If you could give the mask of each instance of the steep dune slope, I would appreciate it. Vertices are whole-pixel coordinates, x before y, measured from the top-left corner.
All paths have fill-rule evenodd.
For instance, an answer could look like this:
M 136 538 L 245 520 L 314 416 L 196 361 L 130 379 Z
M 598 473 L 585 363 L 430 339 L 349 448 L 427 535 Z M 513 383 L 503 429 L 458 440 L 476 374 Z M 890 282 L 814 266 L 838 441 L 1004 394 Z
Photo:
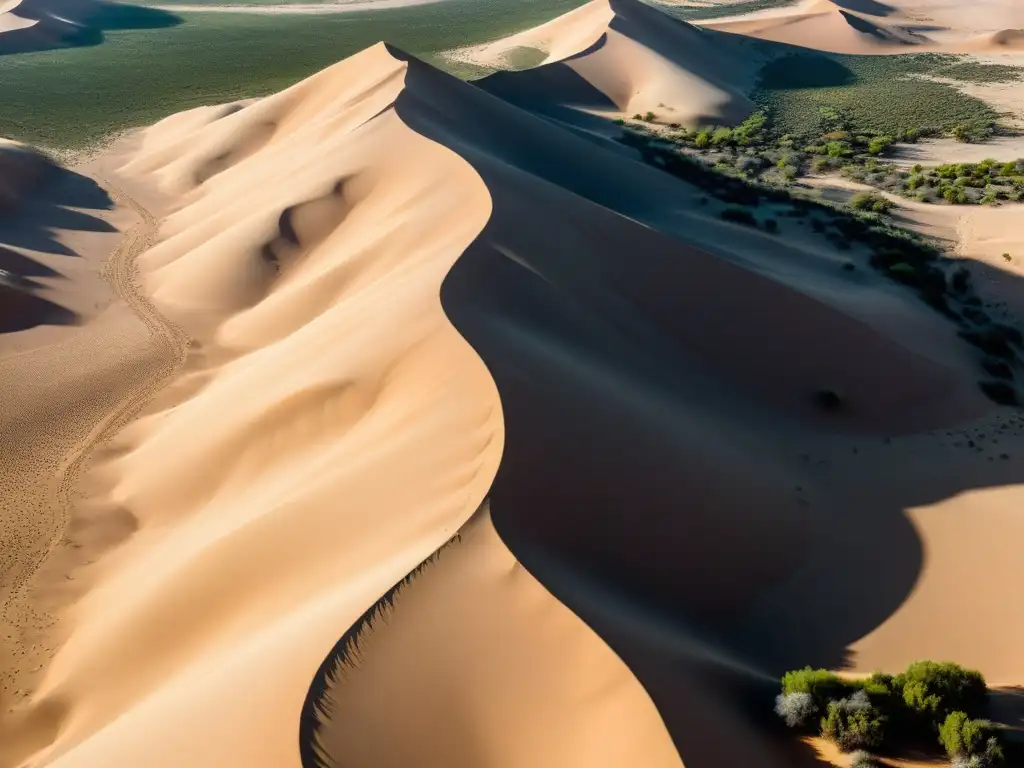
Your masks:
M 968 490 L 1021 482 L 1014 465 L 983 454 L 968 463 L 935 436 L 978 417 L 1005 417 L 977 392 L 975 362 L 948 322 L 917 306 L 911 294 L 868 274 L 842 272 L 828 255 L 696 212 L 694 189 L 620 151 L 591 142 L 381 44 L 264 101 L 185 112 L 147 130 L 122 174 L 176 199 L 157 244 L 140 259 L 145 288 L 159 309 L 195 339 L 186 374 L 100 457 L 86 481 L 79 519 L 125 515 L 138 530 L 123 547 L 80 575 L 95 585 L 73 611 L 74 631 L 48 673 L 36 704 L 68 708 L 55 744 L 35 762 L 55 766 L 298 766 L 299 716 L 317 670 L 346 631 L 364 639 L 316 702 L 329 710 L 315 745 L 327 766 L 357 753 L 367 768 L 405 766 L 410 748 L 452 766 L 588 763 L 630 752 L 656 765 L 800 767 L 811 756 L 759 727 L 749 702 L 764 714 L 778 669 L 796 664 L 844 665 L 851 647 L 888 623 L 908 638 L 943 591 L 915 594 L 917 580 L 954 572 L 966 591 L 980 587 L 983 538 L 954 508 L 937 523 L 925 512 Z M 991 612 L 930 649 L 980 649 L 990 633 L 1016 643 L 1020 627 Z M 606 687 L 585 706 L 572 704 L 579 658 L 591 659 Z M 971 560 L 952 563 L 948 548 L 925 558 L 923 542 L 976 542 Z M 394 594 L 388 589 L 459 531 L 465 535 Z M 914 643 L 888 657 L 866 640 L 863 662 L 889 666 Z M 824 412 L 814 396 L 823 389 L 842 393 L 844 409 Z M 836 554 L 871 553 L 871 580 Z M 1021 563 L 1000 557 L 997 578 L 1024 579 Z M 1008 679 L 1017 674 L 1009 655 L 982 657 Z M 361 618 L 384 595 L 394 602 L 366 626 Z M 495 531 L 483 514 L 464 527 L 488 494 Z
M 759 18 L 730 20 L 706 23 L 708 28 L 767 40 L 840 53 L 893 53 L 901 48 L 933 44 L 926 36 L 892 22 L 888 17 L 891 7 L 878 8 L 876 4 L 839 3 L 832 0 L 812 0 Z
M 331 768 L 353 765 L 399 768 L 410 765 L 522 767 L 551 768 L 580 764 L 610 768 L 636 762 L 652 768 L 681 768 L 680 760 L 651 701 L 627 668 L 598 637 L 525 571 L 497 536 L 485 508 L 461 530 L 459 540 L 444 549 L 364 623 L 360 622 L 326 663 L 315 706 L 319 712 L 312 741 L 322 764 Z M 401 738 L 392 737 L 395 722 L 403 724 Z
M 1024 26 L 1024 8 L 1014 0 L 981 0 L 969 4 L 931 0 L 888 0 L 884 3 L 873 0 L 804 0 L 798 4 L 737 17 L 708 20 L 700 24 L 712 29 L 810 48 L 841 53 L 879 54 L 905 52 L 938 51 L 959 53 L 1011 51 L 1018 47 L 1018 34 Z
M 500 72 L 481 81 L 480 86 L 524 107 L 569 106 L 606 114 L 654 113 L 661 121 L 685 123 L 741 121 L 753 107 L 742 91 L 747 74 L 744 61 L 700 29 L 674 19 L 639 0 L 596 0 L 537 28 L 469 51 L 467 55 L 477 62 L 499 64 L 508 56 L 521 49 L 539 50 L 546 55 L 541 65 L 516 76 Z

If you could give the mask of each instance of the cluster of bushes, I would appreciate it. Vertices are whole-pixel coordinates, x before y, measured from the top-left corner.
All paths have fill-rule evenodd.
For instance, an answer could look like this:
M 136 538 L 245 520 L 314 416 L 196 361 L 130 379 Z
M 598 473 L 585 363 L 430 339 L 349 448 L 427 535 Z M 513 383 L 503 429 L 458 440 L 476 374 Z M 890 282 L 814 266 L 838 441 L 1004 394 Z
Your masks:
M 847 164 L 841 170 L 844 176 L 909 198 L 927 202 L 945 201 L 957 204 L 993 204 L 1004 201 L 1024 201 L 1024 161 L 999 162 L 988 159 L 978 163 L 963 163 L 942 165 L 927 169 L 918 164 L 909 170 L 873 160 L 869 160 L 862 164 Z
M 979 768 L 996 768 L 1006 763 L 1000 729 L 982 718 L 986 705 L 987 688 L 981 673 L 946 662 L 918 661 L 897 676 L 876 673 L 865 679 L 855 680 L 841 678 L 830 671 L 807 668 L 786 673 L 782 679 L 782 689 L 776 700 L 775 711 L 788 727 L 806 734 L 818 734 L 832 741 L 844 752 L 865 751 L 856 757 L 862 765 L 873 765 L 870 752 L 891 751 L 933 739 L 943 747 L 954 764 Z

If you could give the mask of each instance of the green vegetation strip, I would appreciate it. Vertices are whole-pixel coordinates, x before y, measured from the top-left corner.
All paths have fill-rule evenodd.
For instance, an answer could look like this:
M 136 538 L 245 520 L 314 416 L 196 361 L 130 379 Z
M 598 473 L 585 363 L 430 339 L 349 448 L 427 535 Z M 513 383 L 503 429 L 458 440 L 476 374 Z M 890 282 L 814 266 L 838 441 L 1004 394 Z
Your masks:
M 777 132 L 804 135 L 819 128 L 821 107 L 851 115 L 852 129 L 894 135 L 909 128 L 948 132 L 961 123 L 994 123 L 999 116 L 981 100 L 962 93 L 950 85 L 929 80 L 915 75 L 951 76 L 960 65 L 956 57 L 931 54 L 888 56 L 857 56 L 798 53 L 779 58 L 762 67 L 760 83 L 753 97 L 769 115 Z
M 683 6 L 670 3 L 659 3 L 659 7 L 667 13 L 677 18 L 688 21 L 693 21 L 705 19 L 730 17 L 775 8 L 779 8 L 795 4 L 800 0 L 750 0 L 746 2 L 705 6 Z
M 333 15 L 285 15 L 183 14 L 184 24 L 164 29 L 107 31 L 105 41 L 99 45 L 0 57 L 0 135 L 56 148 L 77 148 L 89 145 L 115 131 L 149 123 L 182 109 L 272 93 L 383 39 L 413 53 L 468 77 L 476 73 L 472 68 L 448 65 L 440 53 L 457 47 L 487 41 L 542 22 L 582 4 L 583 0 L 444 0 L 438 3 L 392 10 Z

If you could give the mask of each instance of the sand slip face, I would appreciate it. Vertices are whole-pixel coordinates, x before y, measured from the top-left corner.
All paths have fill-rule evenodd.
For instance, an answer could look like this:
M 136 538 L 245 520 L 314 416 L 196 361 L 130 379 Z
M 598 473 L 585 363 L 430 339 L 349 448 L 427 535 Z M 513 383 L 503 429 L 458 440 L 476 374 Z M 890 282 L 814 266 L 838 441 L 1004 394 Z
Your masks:
M 596 0 L 537 28 L 459 54 L 475 62 L 502 67 L 508 56 L 524 48 L 546 53 L 543 64 L 513 78 L 501 72 L 481 82 L 482 86 L 521 106 L 572 106 L 612 116 L 651 112 L 664 123 L 739 122 L 753 109 L 741 86 L 747 74 L 743 60 L 718 50 L 707 34 L 637 0 Z

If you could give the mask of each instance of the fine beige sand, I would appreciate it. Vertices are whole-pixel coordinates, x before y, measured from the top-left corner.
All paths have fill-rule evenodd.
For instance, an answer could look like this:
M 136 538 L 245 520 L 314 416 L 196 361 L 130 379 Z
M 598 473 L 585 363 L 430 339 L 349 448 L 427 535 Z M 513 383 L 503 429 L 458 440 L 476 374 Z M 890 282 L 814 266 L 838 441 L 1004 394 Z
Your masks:
M 740 97 L 749 61 L 720 82 L 708 74 L 735 52 L 733 36 L 702 33 L 633 0 L 601 0 L 478 53 L 498 57 L 523 46 L 546 52 L 547 63 L 471 85 L 381 43 L 266 99 L 203 107 L 166 118 L 73 173 L 20 146 L 0 146 L 9 204 L 0 212 L 0 288 L 23 302 L 0 331 L 0 479 L 16 493 L 3 497 L 4 643 L 0 764 L 3 768 L 425 766 L 514 768 L 600 766 L 812 768 L 843 759 L 766 727 L 779 673 L 807 663 L 861 674 L 929 656 L 977 666 L 997 689 L 999 713 L 1019 712 L 1024 624 L 1001 588 L 1024 578 L 1019 550 L 1024 418 L 980 394 L 978 358 L 950 322 L 868 267 L 866 250 L 839 251 L 810 225 L 765 205 L 781 226 L 778 235 L 721 221 L 720 203 L 561 116 L 662 108 L 661 121 L 747 108 Z M 898 219 L 947 240 L 999 320 L 1020 323 L 1024 245 L 1019 209 L 902 205 Z M 823 388 L 842 394 L 845 408 L 829 413 L 815 402 Z M 868 0 L 843 0 L 842 13 L 879 12 Z

